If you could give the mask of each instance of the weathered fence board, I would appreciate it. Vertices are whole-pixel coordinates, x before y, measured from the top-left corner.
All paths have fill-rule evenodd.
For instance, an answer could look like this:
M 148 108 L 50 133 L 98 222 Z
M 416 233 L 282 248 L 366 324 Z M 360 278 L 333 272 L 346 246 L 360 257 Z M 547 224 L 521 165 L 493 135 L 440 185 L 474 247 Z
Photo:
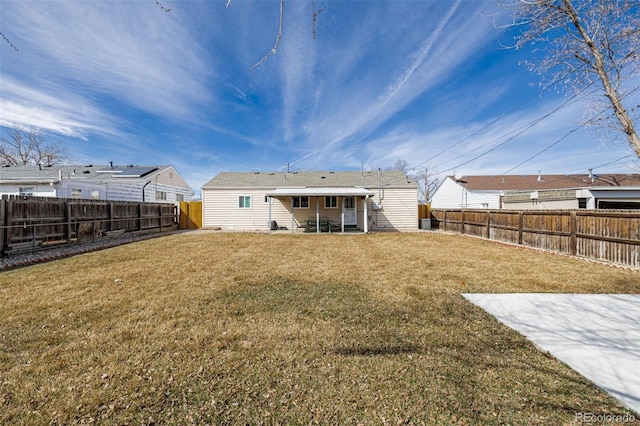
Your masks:
M 99 238 L 120 233 L 141 231 L 152 232 L 170 231 L 177 228 L 177 210 L 173 204 L 163 203 L 143 203 L 119 201 L 3 196 L 0 200 L 0 255 L 5 256 L 9 254 L 36 248 L 48 248 L 56 245 L 94 241 Z
M 198 229 L 202 227 L 202 201 L 196 201 L 188 202 L 182 201 L 184 202 L 180 202 L 179 225 L 180 229 Z
M 472 235 L 493 240 L 516 244 L 636 267 L 640 267 L 640 211 L 585 210 L 571 211 L 543 211 L 439 210 L 431 210 L 433 228 Z

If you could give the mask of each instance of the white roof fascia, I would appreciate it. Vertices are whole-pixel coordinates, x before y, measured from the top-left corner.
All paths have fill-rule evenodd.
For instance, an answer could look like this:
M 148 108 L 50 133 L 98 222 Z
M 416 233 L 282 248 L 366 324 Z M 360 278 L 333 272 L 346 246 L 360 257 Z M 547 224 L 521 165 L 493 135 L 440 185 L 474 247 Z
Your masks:
M 308 187 L 304 188 L 279 188 L 265 194 L 272 197 L 291 196 L 366 196 L 370 197 L 376 194 L 375 193 L 365 188 L 351 187 L 347 188 L 339 187 L 315 187 L 311 188 Z
M 4 179 L 0 180 L 0 184 L 14 184 L 18 185 L 27 184 L 46 184 L 59 183 L 59 179 L 55 178 L 21 178 L 19 179 Z

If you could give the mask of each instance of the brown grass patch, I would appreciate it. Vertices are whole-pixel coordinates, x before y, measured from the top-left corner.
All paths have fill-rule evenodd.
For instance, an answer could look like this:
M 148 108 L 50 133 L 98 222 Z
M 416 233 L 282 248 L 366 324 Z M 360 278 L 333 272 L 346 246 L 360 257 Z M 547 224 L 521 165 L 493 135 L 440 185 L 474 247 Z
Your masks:
M 0 424 L 84 423 L 135 424 L 560 424 L 572 422 L 576 412 L 625 413 L 622 407 L 586 380 L 462 298 L 460 292 L 522 292 L 639 293 L 640 273 L 542 253 L 516 249 L 469 238 L 440 234 L 274 235 L 217 233 L 192 233 L 155 239 L 0 274 Z

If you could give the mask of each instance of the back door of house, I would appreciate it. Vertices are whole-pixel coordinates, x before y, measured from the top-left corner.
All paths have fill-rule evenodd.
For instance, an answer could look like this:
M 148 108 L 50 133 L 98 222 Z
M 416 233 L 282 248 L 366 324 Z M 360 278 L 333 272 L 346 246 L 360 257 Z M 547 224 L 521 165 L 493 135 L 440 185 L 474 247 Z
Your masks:
M 355 197 L 344 197 L 344 225 L 357 225 L 357 220 L 356 201 Z

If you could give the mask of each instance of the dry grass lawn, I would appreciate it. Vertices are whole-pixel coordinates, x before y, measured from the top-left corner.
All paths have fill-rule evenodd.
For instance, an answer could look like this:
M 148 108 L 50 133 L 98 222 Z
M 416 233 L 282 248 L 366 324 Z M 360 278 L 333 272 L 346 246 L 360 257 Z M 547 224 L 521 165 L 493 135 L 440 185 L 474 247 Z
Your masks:
M 159 238 L 71 258 L 0 273 L 0 424 L 338 424 L 568 424 L 577 412 L 624 414 L 626 410 L 596 387 L 460 296 L 460 292 L 640 293 L 640 273 L 562 257 L 493 244 L 480 240 L 444 234 L 278 235 L 198 232 Z

